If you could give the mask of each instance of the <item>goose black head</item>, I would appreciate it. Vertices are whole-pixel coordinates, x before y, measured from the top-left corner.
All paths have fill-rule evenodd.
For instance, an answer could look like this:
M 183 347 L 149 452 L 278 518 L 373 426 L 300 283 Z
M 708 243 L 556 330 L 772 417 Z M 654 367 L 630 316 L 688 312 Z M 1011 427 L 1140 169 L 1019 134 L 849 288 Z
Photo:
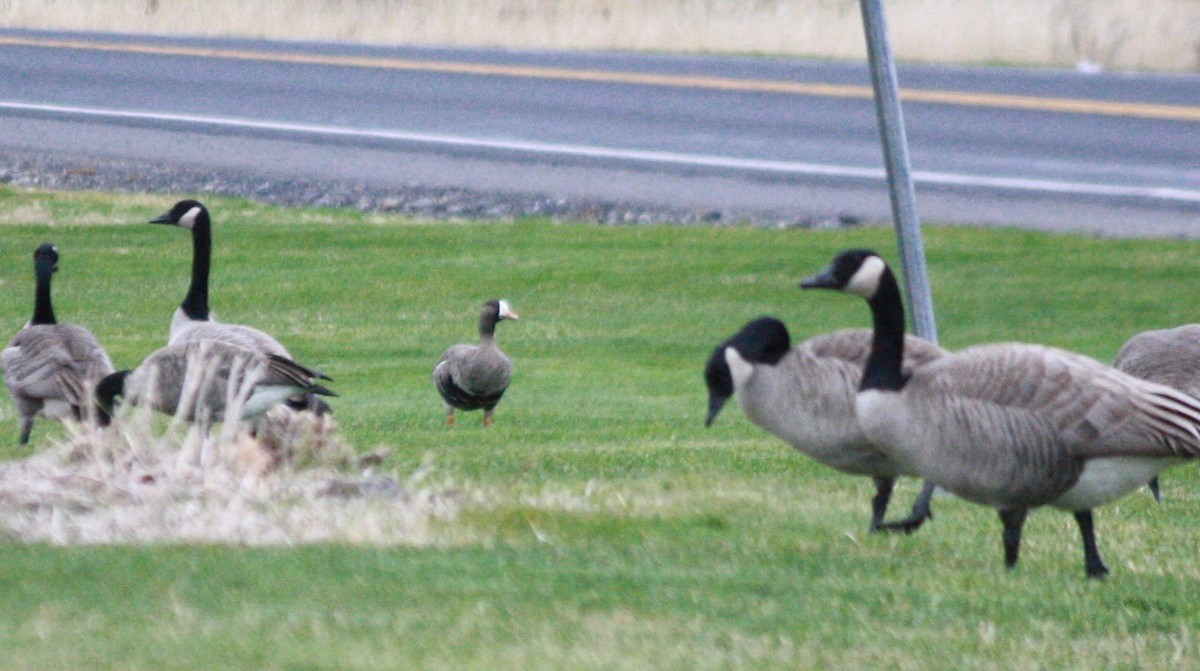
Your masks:
M 59 257 L 57 248 L 53 243 L 45 242 L 36 249 L 33 254 L 35 269 L 39 270 L 44 269 L 48 273 L 52 273 L 57 271 L 57 264 Z
M 125 380 L 132 371 L 128 370 L 121 370 L 108 375 L 98 382 L 95 391 L 96 416 L 100 426 L 108 426 L 116 406 L 118 398 L 123 397 Z
M 756 365 L 776 365 L 791 349 L 790 335 L 785 325 L 779 320 L 772 317 L 760 317 L 748 323 L 731 338 L 715 348 L 707 363 L 704 375 L 709 394 L 709 408 L 705 426 L 711 426 L 728 399 L 744 386 Z
M 209 222 L 207 208 L 197 200 L 186 199 L 178 202 L 167 212 L 153 219 L 148 223 L 157 224 L 173 225 L 192 230 L 198 222 Z
M 512 310 L 508 302 L 503 299 L 496 299 L 485 302 L 485 309 L 490 312 L 494 311 L 496 321 L 507 319 L 518 320 L 520 316 Z
M 854 249 L 840 252 L 825 270 L 802 281 L 800 287 L 807 289 L 815 288 L 836 290 L 859 296 L 870 301 L 878 290 L 883 276 L 888 270 L 887 265 L 879 255 L 871 250 Z
M 507 319 L 517 320 L 519 317 L 510 307 L 507 301 L 502 299 L 493 299 L 484 303 L 480 319 L 480 335 L 486 337 L 490 337 L 494 335 L 496 325 L 499 321 Z

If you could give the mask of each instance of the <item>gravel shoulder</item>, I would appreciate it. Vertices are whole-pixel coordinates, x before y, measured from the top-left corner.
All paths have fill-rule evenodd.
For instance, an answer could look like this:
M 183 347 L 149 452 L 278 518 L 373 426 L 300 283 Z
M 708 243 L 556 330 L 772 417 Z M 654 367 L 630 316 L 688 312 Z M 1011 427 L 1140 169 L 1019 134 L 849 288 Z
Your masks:
M 241 198 L 282 206 L 348 208 L 366 212 L 390 212 L 424 219 L 443 220 L 486 220 L 507 221 L 523 217 L 545 217 L 555 220 L 614 225 L 660 224 L 703 225 L 733 224 L 785 228 L 827 229 L 854 226 L 863 222 L 847 215 L 816 218 L 800 218 L 769 212 L 676 209 L 649 204 L 548 196 L 535 193 L 492 192 L 414 184 L 386 188 L 363 183 L 275 177 L 234 170 L 197 169 L 181 165 L 156 165 L 149 171 L 145 162 L 83 155 L 48 155 L 8 150 L 0 152 L 0 183 L 15 187 L 51 190 L 97 191 L 202 196 L 209 194 Z

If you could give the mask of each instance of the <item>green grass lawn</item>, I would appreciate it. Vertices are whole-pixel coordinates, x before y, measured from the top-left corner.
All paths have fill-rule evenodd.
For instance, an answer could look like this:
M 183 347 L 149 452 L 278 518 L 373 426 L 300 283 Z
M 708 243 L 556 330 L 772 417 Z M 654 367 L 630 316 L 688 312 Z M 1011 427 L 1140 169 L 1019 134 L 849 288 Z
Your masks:
M 512 223 L 430 223 L 354 212 L 285 209 L 210 197 L 215 233 L 211 304 L 219 319 L 256 325 L 278 336 L 299 360 L 334 376 L 336 414 L 346 439 L 361 450 L 391 447 L 385 467 L 403 477 L 428 461 L 439 484 L 462 491 L 463 514 L 439 525 L 429 547 L 53 547 L 0 541 L 0 667 L 16 669 L 645 669 L 892 668 L 1035 669 L 1200 668 L 1200 566 L 1197 562 L 1200 480 L 1191 464 L 1167 473 L 1161 507 L 1142 491 L 1098 511 L 1099 544 L 1113 575 L 1102 584 L 1084 579 L 1078 535 L 1070 515 L 1047 509 L 1030 517 L 1019 569 L 1003 570 L 998 521 L 992 511 L 945 497 L 934 500 L 936 519 L 911 538 L 867 535 L 871 483 L 817 466 L 745 420 L 733 404 L 708 431 L 702 365 L 712 348 L 750 318 L 769 312 L 786 321 L 796 338 L 869 322 L 867 307 L 850 297 L 800 291 L 795 284 L 847 246 L 869 246 L 897 258 L 890 229 L 817 232 L 742 228 L 606 227 L 527 221 Z M 1107 360 L 1137 330 L 1196 321 L 1197 242 L 1116 241 L 1012 231 L 933 226 L 925 239 L 942 341 L 951 348 L 986 341 L 1021 340 L 1057 345 Z M 34 193 L 0 188 L 0 337 L 10 338 L 32 314 L 32 250 L 44 240 L 58 244 L 61 258 L 53 290 L 58 317 L 90 327 L 122 369 L 164 344 L 170 316 L 187 288 L 191 245 L 186 231 L 144 224 L 174 203 L 169 197 Z M 449 430 L 428 373 L 446 345 L 475 339 L 480 304 L 492 297 L 507 297 L 522 319 L 499 324 L 498 341 L 516 362 L 514 381 L 488 431 L 473 412 Z M 39 420 L 31 450 L 18 448 L 15 412 L 6 398 L 0 405 L 0 458 L 19 459 L 63 437 L 62 427 Z M 899 488 L 892 513 L 905 512 L 918 487 L 911 480 Z

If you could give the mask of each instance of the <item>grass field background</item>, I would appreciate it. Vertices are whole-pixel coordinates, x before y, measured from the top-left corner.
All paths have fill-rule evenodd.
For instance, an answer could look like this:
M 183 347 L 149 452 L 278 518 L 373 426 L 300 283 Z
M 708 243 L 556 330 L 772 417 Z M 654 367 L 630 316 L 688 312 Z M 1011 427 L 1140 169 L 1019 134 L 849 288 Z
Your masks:
M 847 246 L 870 246 L 896 258 L 890 229 L 878 228 L 820 232 L 729 227 L 605 227 L 534 220 L 505 223 L 432 223 L 350 211 L 285 209 L 210 197 L 216 235 L 211 302 L 221 320 L 256 324 L 278 336 L 299 360 L 332 374 L 341 431 L 359 449 L 392 448 L 384 469 L 401 477 L 432 463 L 434 481 L 464 493 L 462 514 L 433 528 L 432 542 L 421 547 L 332 545 L 255 548 L 219 545 L 53 547 L 0 541 L 0 668 L 552 669 L 1011 668 L 1097 669 L 1200 668 L 1200 566 L 1196 563 L 1198 478 L 1193 464 L 1168 472 L 1162 506 L 1140 491 L 1097 515 L 1099 544 L 1114 575 L 1102 584 L 1085 580 L 1075 523 L 1060 511 L 1032 515 L 1019 570 L 1003 571 L 996 514 L 947 497 L 934 501 L 936 518 L 912 538 L 867 535 L 870 483 L 819 467 L 747 422 L 733 405 L 706 431 L 702 364 L 713 347 L 751 317 L 770 312 L 786 321 L 797 338 L 869 322 L 865 305 L 843 295 L 802 293 L 795 284 Z M 1007 339 L 1048 343 L 1108 359 L 1137 330 L 1195 321 L 1196 242 L 1092 239 L 1009 230 L 933 227 L 925 232 L 940 331 L 947 347 Z M 186 290 L 191 253 L 187 232 L 143 223 L 175 202 L 173 197 L 31 192 L 0 188 L 0 335 L 9 338 L 32 310 L 32 250 L 42 241 L 56 242 L 62 255 L 53 291 L 58 318 L 90 327 L 122 368 L 164 344 L 170 316 Z M 498 341 L 516 362 L 515 380 L 488 431 L 474 412 L 448 430 L 428 373 L 446 345 L 475 338 L 480 303 L 507 297 L 522 319 L 499 324 Z M 22 459 L 12 404 L 0 403 L 0 458 Z M 61 426 L 38 422 L 32 449 L 44 449 L 64 435 Z M 892 512 L 906 511 L 917 485 L 904 483 Z

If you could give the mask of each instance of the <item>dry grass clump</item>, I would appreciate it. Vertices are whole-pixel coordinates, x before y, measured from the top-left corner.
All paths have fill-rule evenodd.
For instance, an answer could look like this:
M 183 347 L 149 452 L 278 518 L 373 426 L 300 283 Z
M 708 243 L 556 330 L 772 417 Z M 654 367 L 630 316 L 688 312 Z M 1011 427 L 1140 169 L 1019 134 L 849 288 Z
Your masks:
M 207 435 L 194 426 L 173 422 L 163 431 L 163 421 L 140 409 L 118 413 L 117 422 L 105 429 L 73 425 L 65 442 L 23 460 L 0 463 L 0 538 L 32 543 L 75 544 L 225 543 L 247 545 L 269 545 L 325 542 L 423 545 L 435 542 L 431 523 L 456 517 L 460 498 L 454 490 L 426 482 L 433 468 L 427 464 L 403 479 L 366 470 L 352 450 L 339 438 L 333 417 L 318 417 L 281 408 L 272 411 L 254 438 L 244 426 Z M 366 458 L 379 460 L 378 452 Z
M 866 56 L 858 1 L 850 0 L 755 1 L 713 0 L 268 0 L 252 3 L 216 3 L 199 0 L 109 0 L 103 3 L 74 0 L 0 0 L 0 25 L 25 28 L 350 41 L 376 43 L 485 46 L 537 49 L 623 49 L 717 53 L 767 53 L 860 59 Z M 1016 0 L 1001 3 L 979 0 L 952 2 L 916 1 L 892 3 L 887 7 L 897 55 L 900 59 L 939 62 L 1050 64 L 1162 70 L 1194 70 L 1200 66 L 1200 5 L 1190 0 Z

